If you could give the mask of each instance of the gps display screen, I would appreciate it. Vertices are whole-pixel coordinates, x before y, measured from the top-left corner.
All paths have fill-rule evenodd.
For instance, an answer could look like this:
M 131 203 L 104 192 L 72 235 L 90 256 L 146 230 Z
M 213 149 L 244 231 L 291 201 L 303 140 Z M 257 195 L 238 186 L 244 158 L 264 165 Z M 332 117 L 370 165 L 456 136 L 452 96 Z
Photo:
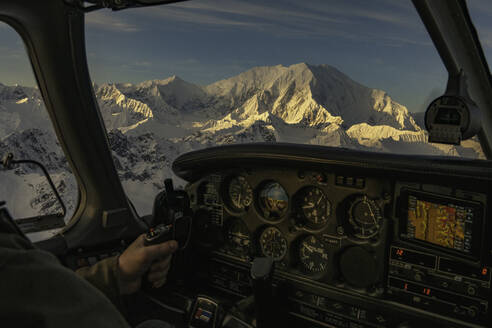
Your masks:
M 430 196 L 418 193 L 407 193 L 406 220 L 404 237 L 411 239 L 429 243 L 466 254 L 471 255 L 479 242 L 480 237 L 479 232 L 482 219 L 479 205 L 449 198 Z

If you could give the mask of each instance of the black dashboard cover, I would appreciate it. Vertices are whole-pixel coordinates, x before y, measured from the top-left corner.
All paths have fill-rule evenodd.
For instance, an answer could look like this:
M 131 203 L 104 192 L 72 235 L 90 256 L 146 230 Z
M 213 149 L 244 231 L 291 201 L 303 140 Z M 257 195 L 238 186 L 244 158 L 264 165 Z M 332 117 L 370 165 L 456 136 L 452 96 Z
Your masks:
M 332 168 L 339 167 L 345 170 L 370 170 L 372 174 L 393 175 L 403 178 L 411 176 L 415 174 L 429 176 L 449 181 L 450 176 L 461 180 L 478 179 L 485 183 L 492 181 L 492 162 L 488 160 L 468 159 L 459 157 L 391 154 L 387 153 L 353 150 L 347 148 L 283 143 L 248 143 L 246 144 L 224 145 L 191 152 L 179 156 L 173 163 L 172 169 L 176 175 L 190 182 L 195 181 L 205 174 L 222 168 L 243 167 L 250 165 L 296 167 L 307 165 L 311 167 Z

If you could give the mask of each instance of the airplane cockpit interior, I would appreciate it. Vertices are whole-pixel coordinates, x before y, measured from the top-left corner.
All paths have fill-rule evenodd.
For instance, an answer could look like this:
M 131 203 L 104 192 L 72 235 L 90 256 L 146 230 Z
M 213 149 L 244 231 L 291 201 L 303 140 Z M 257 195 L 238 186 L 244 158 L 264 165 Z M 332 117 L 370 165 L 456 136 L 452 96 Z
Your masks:
M 492 2 L 470 0 L 356 1 L 314 1 L 30 0 L 4 0 L 0 1 L 0 115 L 0 219 L 9 216 L 36 247 L 55 255 L 63 266 L 74 271 L 120 254 L 140 235 L 145 234 L 145 246 L 176 240 L 178 244 L 164 285 L 156 288 L 143 282 L 140 291 L 123 297 L 126 321 L 132 328 L 153 321 L 157 327 L 231 328 L 302 327 L 310 328 L 421 327 L 492 327 L 491 292 L 492 246 L 492 161 L 492 81 L 487 57 L 492 45 Z M 33 74 L 32 82 L 18 72 L 22 62 Z

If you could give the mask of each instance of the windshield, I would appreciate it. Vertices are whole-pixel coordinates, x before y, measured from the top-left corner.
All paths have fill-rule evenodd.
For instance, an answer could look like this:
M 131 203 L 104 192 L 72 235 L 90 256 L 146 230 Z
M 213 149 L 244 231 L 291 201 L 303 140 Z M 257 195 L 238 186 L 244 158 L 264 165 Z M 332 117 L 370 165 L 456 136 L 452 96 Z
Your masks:
M 485 158 L 476 138 L 465 141 L 459 146 L 428 143 L 423 123 L 424 112 L 430 101 L 443 94 L 447 80 L 447 73 L 411 1 L 237 1 L 197 1 L 117 12 L 97 11 L 87 14 L 86 29 L 89 67 L 98 101 L 108 131 L 116 165 L 125 189 L 141 215 L 151 213 L 150 199 L 162 188 L 164 179 L 172 176 L 170 165 L 175 158 L 185 152 L 223 144 L 254 142 L 285 142 L 322 145 L 381 152 Z
M 490 68 L 490 63 L 492 59 L 492 6 L 490 5 L 490 1 L 484 0 L 474 0 L 470 1 L 467 1 L 467 6 L 472 20 L 475 27 L 477 31 L 484 54 L 489 64 L 489 70 Z

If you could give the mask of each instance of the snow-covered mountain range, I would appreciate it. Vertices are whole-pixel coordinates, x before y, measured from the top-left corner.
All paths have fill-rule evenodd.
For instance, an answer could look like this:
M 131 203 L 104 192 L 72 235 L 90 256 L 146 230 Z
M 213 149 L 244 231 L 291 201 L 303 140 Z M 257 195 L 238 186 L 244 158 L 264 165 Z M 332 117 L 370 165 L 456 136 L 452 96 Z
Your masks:
M 406 107 L 396 102 L 384 91 L 370 88 L 354 81 L 335 68 L 327 65 L 312 66 L 303 62 L 287 67 L 280 65 L 253 68 L 236 76 L 205 86 L 189 83 L 175 76 L 162 80 L 147 81 L 137 84 L 121 83 L 93 86 L 108 131 L 116 165 L 125 189 L 141 214 L 147 214 L 151 208 L 149 201 L 163 186 L 164 177 L 173 176 L 169 166 L 177 156 L 185 152 L 215 145 L 250 142 L 286 142 L 314 144 L 396 153 L 427 154 L 484 158 L 478 142 L 474 139 L 465 141 L 460 147 L 427 143 L 427 134 Z M 67 207 L 73 210 L 78 196 L 70 191 L 75 190 L 76 184 L 57 142 L 38 90 L 34 88 L 0 85 L 0 155 L 12 150 L 18 158 L 38 159 L 47 166 L 58 187 L 62 188 Z M 47 186 L 37 173 L 28 168 L 20 168 L 10 172 L 1 172 L 0 197 L 7 200 L 15 216 L 20 217 L 53 211 L 56 207 L 53 196 L 46 195 Z

